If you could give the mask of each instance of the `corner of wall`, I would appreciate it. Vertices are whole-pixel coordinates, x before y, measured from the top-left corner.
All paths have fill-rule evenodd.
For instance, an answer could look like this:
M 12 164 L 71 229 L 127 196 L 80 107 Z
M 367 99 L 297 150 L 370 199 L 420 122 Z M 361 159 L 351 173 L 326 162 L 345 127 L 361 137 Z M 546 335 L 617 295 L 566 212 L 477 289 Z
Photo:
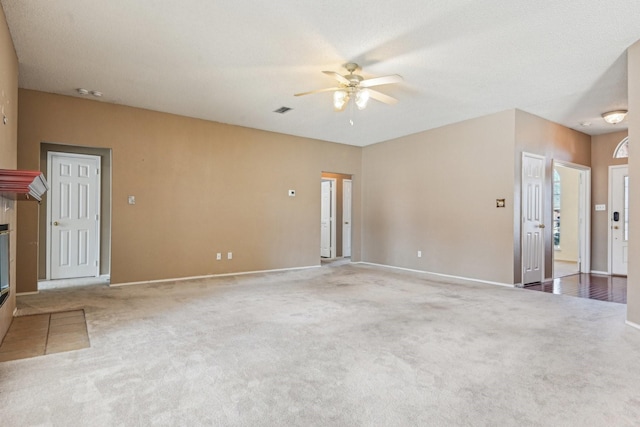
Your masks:
M 640 77 L 640 40 L 628 49 L 628 107 L 629 139 L 631 144 L 640 142 Z M 640 263 L 629 263 L 628 269 L 627 292 L 627 321 L 636 324 L 640 324 Z M 629 188 L 640 188 L 640 156 L 634 156 L 632 147 L 628 162 L 629 172 Z M 631 227 L 629 239 L 629 259 L 640 259 L 640 227 Z M 629 205 L 630 221 L 634 224 L 640 224 L 640 197 L 631 196 Z M 631 193 L 637 195 L 637 190 Z
M 9 31 L 3 9 L 0 4 L 0 94 L 0 103 L 3 107 L 7 120 L 6 124 L 0 121 L 0 169 L 15 169 L 17 164 L 17 132 L 18 112 L 17 108 L 18 100 L 18 62 L 13 43 Z M 10 296 L 0 308 L 0 342 L 11 324 L 16 304 L 16 265 L 15 261 L 16 245 L 16 201 L 0 196 L 0 223 L 8 223 L 10 230 Z

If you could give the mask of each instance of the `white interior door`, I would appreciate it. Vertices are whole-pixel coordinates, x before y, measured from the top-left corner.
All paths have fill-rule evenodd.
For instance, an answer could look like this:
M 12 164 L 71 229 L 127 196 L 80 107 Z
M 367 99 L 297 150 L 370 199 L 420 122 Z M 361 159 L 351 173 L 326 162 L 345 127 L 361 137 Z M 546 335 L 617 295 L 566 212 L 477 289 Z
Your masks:
M 344 179 L 343 182 L 343 225 L 342 234 L 343 244 L 342 257 L 351 257 L 351 243 L 352 221 L 352 181 Z
M 321 183 L 321 257 L 329 258 L 333 255 L 331 253 L 332 241 L 331 225 L 332 217 L 331 213 L 332 211 L 332 181 L 328 180 L 323 180 Z
M 522 284 L 541 282 L 544 278 L 544 222 L 543 209 L 545 169 L 545 157 L 539 156 L 523 152 L 522 163 L 522 249 L 521 253 L 522 261 Z
M 100 220 L 99 215 L 100 193 L 100 157 L 96 156 L 49 152 L 48 158 L 48 171 L 51 190 L 48 201 L 48 224 L 49 234 L 48 255 L 49 279 L 56 279 L 99 276 Z
M 628 257 L 628 233 L 629 217 L 628 213 L 629 197 L 628 182 L 629 184 L 628 171 L 628 166 L 614 166 L 610 167 L 610 220 L 611 274 L 616 275 L 627 275 Z

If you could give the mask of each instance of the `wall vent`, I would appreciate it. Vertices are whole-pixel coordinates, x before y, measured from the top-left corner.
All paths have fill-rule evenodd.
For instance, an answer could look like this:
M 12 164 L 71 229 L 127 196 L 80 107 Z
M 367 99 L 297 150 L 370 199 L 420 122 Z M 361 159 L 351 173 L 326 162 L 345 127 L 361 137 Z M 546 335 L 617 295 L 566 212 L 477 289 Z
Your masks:
M 288 112 L 288 111 L 292 110 L 292 108 L 283 106 L 277 109 L 273 111 L 276 113 L 283 114 Z

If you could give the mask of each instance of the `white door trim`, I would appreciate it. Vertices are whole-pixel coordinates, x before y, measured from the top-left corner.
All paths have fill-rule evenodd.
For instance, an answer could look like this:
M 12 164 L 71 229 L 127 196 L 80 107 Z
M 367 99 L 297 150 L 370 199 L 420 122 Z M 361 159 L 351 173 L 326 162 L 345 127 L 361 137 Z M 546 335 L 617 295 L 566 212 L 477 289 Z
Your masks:
M 51 194 L 55 191 L 52 187 L 47 198 L 46 227 L 47 242 L 46 249 L 46 280 L 51 280 L 52 239 L 52 209 Z M 56 156 L 97 159 L 98 167 L 101 170 L 101 156 L 84 154 L 49 151 L 47 154 L 47 177 L 50 184 L 51 182 L 51 174 L 53 157 Z M 101 246 L 100 245 L 100 224 L 102 220 L 99 215 L 96 227 L 95 251 L 97 263 L 96 266 L 96 273 L 95 277 L 98 277 L 100 273 Z M 101 213 L 101 209 L 100 205 L 101 175 L 99 175 L 98 190 L 96 204 L 97 213 Z
M 608 238 L 608 242 L 607 249 L 608 247 L 607 262 L 607 274 L 611 276 L 613 269 L 612 265 L 613 251 L 612 221 L 613 210 L 612 212 L 613 198 L 613 170 L 620 169 L 628 169 L 628 163 L 623 165 L 610 165 L 608 169 L 608 201 L 607 216 Z
M 579 230 L 579 257 L 580 273 L 590 273 L 591 249 L 591 168 L 586 166 L 564 161 L 552 160 L 552 170 L 556 166 L 560 166 L 578 170 L 580 173 L 581 182 L 579 200 L 579 219 L 580 223 Z M 551 208 L 553 211 L 553 203 Z

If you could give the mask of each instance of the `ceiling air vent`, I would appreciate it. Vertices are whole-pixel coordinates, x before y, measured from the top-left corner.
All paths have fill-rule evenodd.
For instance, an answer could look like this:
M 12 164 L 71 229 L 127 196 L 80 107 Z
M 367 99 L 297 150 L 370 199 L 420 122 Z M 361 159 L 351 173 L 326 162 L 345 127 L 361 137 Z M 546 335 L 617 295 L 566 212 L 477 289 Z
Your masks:
M 279 109 L 274 110 L 275 113 L 284 114 L 291 110 L 292 110 L 292 108 L 283 106 L 284 107 L 277 108 Z

